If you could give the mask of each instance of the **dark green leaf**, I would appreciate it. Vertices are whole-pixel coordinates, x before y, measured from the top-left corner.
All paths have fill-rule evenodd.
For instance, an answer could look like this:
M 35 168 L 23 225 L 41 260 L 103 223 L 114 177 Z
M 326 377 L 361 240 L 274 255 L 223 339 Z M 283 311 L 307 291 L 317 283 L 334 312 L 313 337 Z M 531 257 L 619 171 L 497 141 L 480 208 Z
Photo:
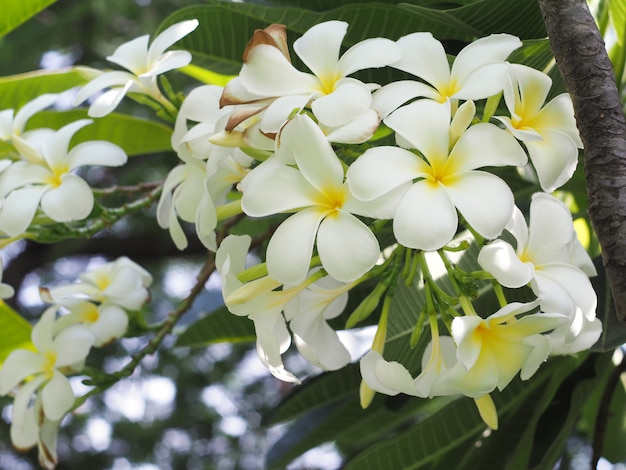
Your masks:
M 50 5 L 57 0 L 2 0 L 2 7 L 0 17 L 0 37 L 2 37 Z
M 240 317 L 232 314 L 224 307 L 220 307 L 211 313 L 190 325 L 183 333 L 179 335 L 176 346 L 204 347 L 211 344 L 222 342 L 247 342 L 255 340 L 254 323 L 245 317 Z

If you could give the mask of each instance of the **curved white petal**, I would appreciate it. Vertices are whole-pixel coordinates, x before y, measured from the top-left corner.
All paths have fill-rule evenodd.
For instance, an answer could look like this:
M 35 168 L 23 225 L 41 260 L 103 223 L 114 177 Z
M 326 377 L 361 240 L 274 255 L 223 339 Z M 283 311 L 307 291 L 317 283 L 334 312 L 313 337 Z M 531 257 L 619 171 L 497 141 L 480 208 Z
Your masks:
M 490 123 L 480 123 L 470 127 L 460 138 L 450 153 L 450 165 L 454 164 L 454 171 L 459 173 L 487 166 L 504 166 L 511 165 L 518 166 L 526 164 L 527 157 L 524 151 L 515 138 L 505 131 Z
M 555 283 L 559 284 L 567 293 L 576 307 L 579 308 L 588 320 L 591 321 L 596 317 L 597 297 L 595 291 L 588 277 L 580 270 L 569 265 L 554 263 L 554 264 L 543 266 L 536 274 L 536 279 L 542 278 L 540 282 L 549 279 Z M 561 313 L 566 315 L 573 314 L 567 311 L 549 309 L 550 307 L 548 298 L 551 293 L 545 289 L 542 289 L 542 310 L 546 312 L 552 312 Z
M 337 67 L 339 59 L 340 48 L 348 27 L 346 22 L 333 20 L 320 23 L 312 27 L 308 30 L 298 39 L 294 42 L 293 47 L 295 52 L 309 69 L 320 78 L 325 77 L 333 77 L 337 71 Z
M 306 106 L 310 99 L 310 92 L 303 94 L 297 94 L 279 97 L 270 104 L 263 113 L 261 119 L 260 127 L 263 132 L 272 133 L 278 132 L 292 114 L 296 111 L 300 111 Z M 288 164 L 293 162 L 284 162 Z
M 74 98 L 73 105 L 77 106 L 88 98 L 107 88 L 118 87 L 123 87 L 134 80 L 135 80 L 135 76 L 127 72 L 119 71 L 115 71 L 111 72 L 106 72 L 92 80 L 82 87 Z
M 384 120 L 384 123 L 410 143 L 412 147 L 420 151 L 432 164 L 434 160 L 441 161 L 446 159 L 448 155 L 450 117 L 451 119 L 449 104 L 426 99 L 422 99 L 401 107 Z
M 547 192 L 552 192 L 567 182 L 572 176 L 576 168 L 578 161 L 578 150 L 573 140 L 566 134 L 559 131 L 546 130 L 542 131 L 542 140 L 538 141 L 526 142 L 525 144 L 543 190 Z
M 340 75 L 347 76 L 357 71 L 372 68 L 380 68 L 391 64 L 401 59 L 403 53 L 395 42 L 385 38 L 369 38 L 355 44 L 346 51 L 339 59 L 336 70 Z
M 547 129 L 552 129 L 560 131 L 568 135 L 579 149 L 583 147 L 575 121 L 573 105 L 569 94 L 563 93 L 552 100 L 533 118 L 533 123 L 537 128 L 542 130 Z
M 446 245 L 453 237 L 457 229 L 458 221 L 456 210 L 445 189 L 438 185 L 423 180 L 414 184 L 406 193 L 400 202 L 393 223 L 393 230 L 397 240 L 403 245 L 410 248 L 421 249 L 427 251 L 436 250 Z
M 214 85 L 203 85 L 195 88 L 189 92 L 181 106 L 180 113 L 184 118 L 201 123 L 205 122 L 215 122 L 220 118 L 223 113 L 220 109 L 219 103 L 224 89 L 223 87 Z
M 375 199 L 367 201 L 363 201 L 356 198 L 350 194 L 344 202 L 342 209 L 352 214 L 378 219 L 393 219 L 400 201 L 408 189 L 412 186 L 412 182 L 407 182 Z
M 242 202 L 242 209 L 248 215 L 254 217 L 260 217 L 292 210 L 303 207 L 307 207 L 315 204 L 315 190 L 305 178 L 301 172 L 274 159 L 268 159 L 250 172 L 242 181 L 240 186 L 243 193 Z
M 342 282 L 350 282 L 360 277 L 373 267 L 380 256 L 380 248 L 376 238 L 368 227 L 351 214 L 339 210 L 334 214 L 328 216 L 320 224 L 317 235 L 317 248 L 321 259 L 322 265 L 329 275 Z
M 2 369 L 0 369 L 0 395 L 6 395 L 17 386 L 25 379 L 30 376 L 41 372 L 45 361 L 41 355 L 29 350 L 21 349 L 16 349 L 10 353 L 8 357 L 4 361 Z
M 20 108 L 15 115 L 12 126 L 12 133 L 21 134 L 24 130 L 28 119 L 38 112 L 54 104 L 57 100 L 59 96 L 58 94 L 43 94 L 30 101 Z
M 332 93 L 320 97 L 313 101 L 311 106 L 314 114 L 322 125 L 330 127 L 337 127 L 343 125 L 367 112 L 369 110 L 371 102 L 371 93 L 366 85 L 354 79 L 348 78 L 339 81 Z
M 205 195 L 201 200 L 197 210 L 195 223 L 196 229 L 196 233 L 199 239 L 204 246 L 211 251 L 215 252 L 217 248 L 215 229 L 217 225 L 217 216 L 214 204 L 211 198 Z
M 407 369 L 401 364 L 394 361 L 390 362 L 385 360 L 377 351 L 369 351 L 360 361 L 360 368 L 363 379 L 368 386 L 373 390 L 390 396 L 394 396 L 400 393 L 417 396 L 417 392 L 411 375 Z
M 377 129 L 380 123 L 380 117 L 378 113 L 375 109 L 371 108 L 354 119 L 343 125 L 335 128 L 329 128 L 325 129 L 326 137 L 329 142 L 337 143 L 356 144 L 365 142 L 370 139 Z
M 72 148 L 67 157 L 69 161 L 71 169 L 86 165 L 98 165 L 102 166 L 115 167 L 123 165 L 127 162 L 127 156 L 124 150 L 120 147 L 110 142 L 104 141 L 87 141 L 79 144 Z
M 532 278 L 534 273 L 534 266 L 530 263 L 521 261 L 516 254 L 512 246 L 501 240 L 496 240 L 492 243 L 484 246 L 479 253 L 478 258 L 478 262 L 483 269 L 492 275 L 501 284 L 506 287 L 513 288 L 517 288 L 528 284 Z
M 522 117 L 531 117 L 539 113 L 547 97 L 552 85 L 552 80 L 548 75 L 531 67 L 519 64 L 510 64 L 509 67 L 511 72 L 517 83 L 517 87 L 513 86 L 510 90 L 505 89 L 505 101 L 510 111 Z M 519 108 L 515 106 L 516 101 L 514 96 L 510 96 L 512 91 L 514 93 L 519 88 Z
M 410 34 L 399 39 L 398 44 L 401 50 L 403 57 L 401 60 L 393 64 L 394 67 L 414 75 L 426 81 L 438 89 L 447 87 L 450 81 L 450 69 L 445 51 L 441 43 L 433 37 L 431 33 L 423 32 L 419 32 Z
M 346 179 L 352 193 L 356 198 L 365 201 L 371 201 L 413 180 L 421 175 L 420 170 L 425 169 L 426 165 L 413 153 L 397 147 L 380 146 L 368 149 L 348 168 Z
M 13 191 L 5 198 L 0 213 L 0 230 L 12 237 L 20 235 L 26 231 L 33 219 L 43 195 L 46 190 L 46 186 L 28 186 L 30 187 L 20 188 Z
M 68 163 L 68 152 L 70 142 L 76 132 L 86 126 L 91 124 L 93 121 L 89 119 L 80 119 L 64 126 L 53 134 L 48 142 L 44 146 L 43 151 L 46 162 L 53 171 L 57 169 L 66 172 Z
M 71 408 L 74 402 L 75 397 L 68 379 L 62 374 L 59 371 L 55 370 L 51 379 L 45 384 L 40 393 L 44 412 L 47 418 L 58 422 Z
M 17 391 L 13 405 L 12 422 L 10 433 L 12 443 L 17 449 L 25 451 L 35 445 L 38 439 L 38 417 L 35 412 L 36 407 L 31 405 L 33 395 L 45 379 L 43 375 L 34 378 Z
M 497 94 L 502 91 L 506 84 L 508 79 L 507 72 L 507 63 L 494 63 L 485 65 L 475 70 L 466 77 L 464 79 L 460 85 L 460 89 L 451 95 L 452 98 L 464 100 L 477 100 L 484 99 Z
M 164 54 L 157 60 L 151 64 L 151 69 L 139 75 L 139 78 L 143 79 L 149 77 L 153 77 L 169 71 L 184 67 L 190 63 L 192 59 L 191 53 L 187 51 L 178 50 L 176 51 L 169 51 Z
M 142 35 L 117 47 L 113 54 L 107 57 L 107 60 L 123 67 L 137 75 L 143 72 L 147 65 L 147 59 L 149 36 L 147 35 Z
M 61 183 L 58 187 L 49 189 L 41 198 L 41 208 L 50 218 L 58 222 L 65 222 L 77 220 L 81 220 L 87 217 L 93 208 L 94 200 L 93 194 L 90 187 L 84 180 L 77 176 L 72 174 L 66 174 L 61 179 Z
M 98 320 L 90 325 L 90 329 L 94 336 L 94 347 L 101 347 L 113 340 L 121 337 L 125 334 L 128 327 L 129 322 L 127 313 L 121 308 L 115 305 L 104 304 L 99 307 L 99 315 Z
M 89 108 L 88 115 L 95 118 L 104 117 L 113 111 L 118 105 L 135 82 L 129 81 L 122 87 L 116 87 L 109 90 L 96 98 Z
M 386 118 L 389 114 L 397 109 L 403 104 L 415 98 L 424 97 L 435 100 L 438 96 L 437 92 L 432 87 L 420 82 L 407 80 L 403 80 L 390 83 L 382 87 L 373 93 L 372 98 L 372 107 L 378 111 L 382 119 Z
M 191 19 L 174 24 L 166 29 L 153 39 L 147 51 L 147 63 L 152 64 L 161 56 L 166 49 L 196 29 L 199 24 L 198 20 L 194 19 Z
M 516 49 L 522 45 L 520 39 L 512 35 L 506 34 L 493 34 L 489 36 L 481 38 L 471 43 L 459 52 L 453 64 L 451 73 L 452 77 L 461 82 L 465 81 L 468 76 L 477 69 L 490 63 L 498 61 L 503 61 Z
M 270 45 L 260 44 L 249 50 L 247 61 L 243 66 L 239 75 L 241 82 L 249 92 L 266 97 L 295 94 L 307 94 L 319 89 L 320 85 L 319 80 L 313 75 L 301 72 L 296 69 L 292 65 L 279 49 Z
M 535 264 L 543 264 L 551 262 L 568 262 L 569 258 L 567 247 L 575 234 L 572 218 L 569 210 L 565 204 L 549 194 L 541 193 L 536 193 L 532 196 L 529 223 L 529 234 L 526 249 L 531 255 Z
M 94 340 L 93 334 L 84 325 L 73 325 L 62 330 L 57 334 L 53 341 L 56 355 L 56 360 L 55 367 L 61 367 L 71 365 L 83 361 L 87 356 L 93 344 Z
M 313 246 L 319 224 L 324 217 L 324 213 L 315 208 L 301 211 L 289 217 L 277 228 L 269 242 L 266 253 L 266 258 L 268 273 L 270 277 L 285 284 L 298 284 L 304 280 L 309 269 Z
M 495 175 L 480 171 L 472 171 L 462 175 L 451 184 L 445 185 L 451 200 L 465 219 L 478 233 L 487 238 L 495 238 L 500 234 L 513 214 L 514 202 L 513 193 L 506 183 Z

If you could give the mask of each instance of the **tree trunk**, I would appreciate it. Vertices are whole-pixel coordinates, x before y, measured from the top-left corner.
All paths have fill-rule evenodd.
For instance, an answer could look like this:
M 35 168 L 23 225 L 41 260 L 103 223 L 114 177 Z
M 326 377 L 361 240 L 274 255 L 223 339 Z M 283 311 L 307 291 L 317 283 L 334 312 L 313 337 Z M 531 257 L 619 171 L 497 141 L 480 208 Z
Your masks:
M 584 169 L 587 181 L 588 213 L 602 249 L 604 264 L 612 291 L 617 315 L 620 320 L 626 321 L 626 127 L 623 110 L 611 63 L 606 52 L 605 45 L 585 0 L 538 0 L 540 5 L 553 53 L 573 102 L 578 127 L 584 147 Z

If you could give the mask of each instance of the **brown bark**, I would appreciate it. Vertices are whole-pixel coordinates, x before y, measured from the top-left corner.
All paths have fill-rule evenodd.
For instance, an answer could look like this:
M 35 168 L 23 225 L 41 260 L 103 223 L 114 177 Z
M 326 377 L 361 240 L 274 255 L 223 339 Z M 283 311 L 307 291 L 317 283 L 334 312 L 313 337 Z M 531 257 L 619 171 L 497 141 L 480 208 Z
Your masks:
M 611 63 L 606 52 L 605 45 L 585 0 L 538 0 L 541 9 L 553 52 L 567 88 L 572 98 L 578 127 L 584 146 L 584 169 L 587 181 L 589 215 L 603 252 L 603 260 L 613 295 L 617 315 L 620 320 L 626 321 L 626 127 L 623 110 Z

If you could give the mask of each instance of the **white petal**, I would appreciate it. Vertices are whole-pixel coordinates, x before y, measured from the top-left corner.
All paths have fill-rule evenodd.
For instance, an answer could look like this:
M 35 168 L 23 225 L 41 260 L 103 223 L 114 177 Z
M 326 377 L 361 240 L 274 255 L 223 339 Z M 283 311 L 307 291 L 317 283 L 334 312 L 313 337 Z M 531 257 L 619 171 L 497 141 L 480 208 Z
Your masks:
M 403 53 L 395 42 L 385 38 L 369 38 L 355 44 L 346 51 L 340 58 L 337 65 L 337 72 L 344 76 L 347 76 L 357 71 L 372 68 L 378 68 L 386 66 L 401 59 Z
M 60 420 L 71 408 L 75 399 L 69 380 L 56 369 L 52 378 L 46 383 L 41 391 L 41 396 L 44 414 L 47 418 L 56 421 Z
M 496 61 L 504 61 L 510 54 L 514 50 L 520 47 L 522 44 L 519 38 L 508 34 L 493 34 L 489 36 L 481 38 L 471 43 L 459 52 L 454 62 L 451 73 L 453 77 L 462 82 L 473 72 L 480 67 Z
M 474 366 L 480 355 L 483 346 L 480 335 L 475 334 L 476 330 L 484 321 L 481 317 L 473 315 L 474 316 L 460 316 L 453 319 L 451 327 L 451 335 L 457 345 L 457 358 L 462 365 L 468 370 Z
M 390 192 L 419 176 L 420 165 L 418 156 L 409 151 L 396 147 L 381 146 L 368 149 L 349 167 L 346 175 L 348 184 L 352 193 L 357 198 L 364 201 L 370 201 Z
M 436 88 L 446 87 L 450 80 L 450 69 L 445 51 L 440 42 L 433 37 L 431 33 L 420 32 L 410 34 L 399 39 L 398 44 L 400 47 L 403 55 L 403 59 L 392 65 L 401 70 L 405 71 L 425 80 Z
M 472 171 L 462 175 L 452 184 L 446 185 L 446 189 L 456 207 L 470 225 L 480 234 L 487 238 L 495 238 L 500 234 L 513 214 L 514 202 L 513 194 L 507 184 L 496 176 L 489 173 L 477 171 Z
M 199 239 L 204 246 L 211 251 L 215 252 L 217 248 L 215 229 L 217 225 L 217 217 L 215 207 L 211 198 L 205 195 L 201 200 L 197 210 L 195 223 L 196 229 L 196 233 Z
M 189 20 L 177 23 L 169 27 L 153 39 L 147 52 L 147 63 L 151 64 L 169 47 L 196 29 L 199 24 L 198 20 L 194 19 Z
M 103 304 L 99 308 L 99 317 L 97 321 L 91 325 L 91 330 L 94 335 L 94 347 L 101 347 L 113 340 L 121 337 L 125 334 L 128 327 L 129 322 L 127 313 L 121 308 L 114 305 Z
M 420 151 L 432 164 L 434 160 L 440 161 L 446 159 L 448 155 L 450 117 L 450 111 L 448 102 L 442 104 L 432 100 L 423 99 L 402 107 L 397 110 L 384 120 L 385 124 L 395 131 L 411 144 L 411 147 Z
M 292 210 L 313 205 L 315 201 L 312 196 L 316 191 L 299 171 L 293 168 L 286 166 L 274 159 L 268 159 L 250 172 L 243 180 L 240 186 L 243 193 L 242 202 L 242 208 L 245 213 L 253 217 L 260 217 Z
M 72 174 L 66 174 L 61 179 L 61 183 L 58 187 L 50 189 L 41 197 L 41 208 L 50 218 L 58 222 L 65 222 L 77 220 L 81 220 L 87 217 L 93 208 L 94 200 L 93 194 L 90 187 L 84 180 L 77 176 Z
M 532 198 L 529 222 L 530 230 L 526 250 L 533 255 L 533 263 L 538 264 L 544 264 L 550 262 L 568 262 L 567 246 L 575 235 L 572 217 L 569 210 L 565 204 L 554 197 L 544 193 L 535 193 Z
M 394 396 L 400 393 L 416 396 L 416 391 L 411 374 L 402 364 L 394 361 L 390 362 L 385 360 L 377 351 L 370 351 L 360 360 L 360 368 L 363 379 L 368 386 L 374 391 L 388 395 Z
M 11 440 L 14 446 L 19 450 L 26 450 L 33 446 L 37 443 L 38 435 L 38 426 L 37 417 L 35 413 L 35 406 L 29 406 L 32 400 L 33 394 L 45 379 L 45 376 L 39 376 L 24 385 L 16 394 L 13 405 L 12 422 L 10 433 L 11 433 Z
M 32 351 L 23 349 L 16 349 L 10 353 L 8 357 L 4 361 L 2 369 L 0 369 L 0 395 L 6 395 L 21 382 L 29 376 L 40 372 L 44 364 L 44 360 L 42 356 Z
M 127 72 L 119 71 L 115 71 L 111 72 L 106 72 L 92 80 L 81 88 L 74 99 L 73 104 L 76 106 L 97 93 L 107 88 L 116 87 L 124 87 L 129 82 L 135 79 L 134 75 Z
M 12 191 L 5 199 L 0 212 L 0 229 L 8 235 L 12 237 L 20 235 L 26 231 L 33 219 L 38 207 L 43 194 L 48 189 L 44 186 L 30 186 Z
M 263 132 L 272 133 L 278 132 L 292 114 L 296 111 L 300 111 L 306 106 L 310 99 L 310 93 L 298 94 L 279 97 L 271 103 L 263 113 L 261 120 L 260 128 Z
M 261 96 L 282 96 L 292 94 L 307 94 L 319 89 L 320 85 L 319 81 L 315 76 L 296 70 L 278 48 L 261 43 L 249 50 L 247 61 L 243 66 L 239 75 L 242 83 L 249 91 Z
M 127 162 L 127 155 L 121 147 L 106 141 L 87 141 L 79 144 L 72 148 L 68 155 L 71 169 L 86 165 L 98 165 L 111 167 L 115 167 L 123 165 Z
M 426 97 L 430 99 L 435 99 L 438 95 L 436 91 L 431 87 L 423 83 L 415 81 L 403 80 L 389 83 L 372 94 L 372 107 L 377 110 L 383 119 L 403 104 L 417 97 Z
M 591 321 L 596 317 L 597 297 L 595 291 L 588 277 L 581 271 L 569 265 L 555 263 L 548 266 L 544 266 L 536 275 L 538 281 L 540 277 L 542 281 L 548 279 L 558 284 L 565 290 L 572 300 L 576 307 L 580 309 L 588 320 Z M 542 291 L 542 311 L 549 312 L 562 313 L 567 315 L 570 312 L 561 310 L 555 310 L 550 307 L 548 297 L 552 293 L 543 288 Z
M 446 245 L 453 237 L 457 229 L 458 223 L 457 213 L 445 189 L 438 185 L 423 180 L 416 183 L 409 189 L 400 202 L 393 223 L 393 230 L 398 242 L 407 247 L 429 251 L 438 249 Z
M 342 42 L 347 30 L 348 24 L 342 21 L 327 21 L 313 26 L 294 42 L 293 47 L 295 52 L 309 69 L 316 75 L 321 78 L 327 76 L 332 76 L 335 74 L 339 58 L 340 49 Z
M 93 334 L 84 325 L 75 325 L 62 329 L 54 339 L 54 348 L 57 356 L 55 365 L 58 367 L 68 366 L 83 361 L 89 353 L 94 341 Z
M 544 104 L 552 85 L 552 80 L 548 75 L 531 67 L 519 64 L 509 64 L 512 75 L 516 80 L 519 91 L 519 98 L 524 112 L 522 117 L 530 117 L 538 113 Z M 505 93 L 505 97 L 507 106 L 511 112 L 516 112 L 520 111 L 514 106 L 515 101 L 513 96 L 509 96 L 511 91 L 516 90 L 514 86 L 513 89 Z
M 136 74 L 142 73 L 143 69 L 147 66 L 147 59 L 149 36 L 147 35 L 143 35 L 121 45 L 115 50 L 113 54 L 107 57 L 107 60 L 117 64 Z
M 58 169 L 67 173 L 68 155 L 69 145 L 71 140 L 76 132 L 85 126 L 89 125 L 94 121 L 87 119 L 80 119 L 64 126 L 53 134 L 49 142 L 45 146 L 43 150 L 44 156 L 46 161 L 52 170 Z
M 280 135 L 280 145 L 285 146 L 291 151 L 299 169 L 309 183 L 322 193 L 331 188 L 336 188 L 342 184 L 344 177 L 343 168 L 331 145 L 319 127 L 307 115 L 297 115 L 286 124 Z
M 104 117 L 113 111 L 119 104 L 129 90 L 133 86 L 133 81 L 129 81 L 122 87 L 112 88 L 95 99 L 95 100 L 91 105 L 88 112 L 88 116 L 95 118 Z
M 539 141 L 525 142 L 531 160 L 537 172 L 540 184 L 543 190 L 547 192 L 551 192 L 565 184 L 572 176 L 576 168 L 578 161 L 578 150 L 573 140 L 567 135 L 559 131 L 553 131 L 545 130 L 541 133 L 543 140 Z
M 187 51 L 169 51 L 162 55 L 158 60 L 151 64 L 150 70 L 139 75 L 139 78 L 142 79 L 159 75 L 168 71 L 184 67 L 190 63 L 192 59 L 191 53 Z
M 325 129 L 326 137 L 329 142 L 337 143 L 356 144 L 365 142 L 370 139 L 380 124 L 380 118 L 378 113 L 375 109 L 371 108 L 364 113 L 344 125 L 334 128 Z
M 460 88 L 452 97 L 463 100 L 477 100 L 484 99 L 497 94 L 502 91 L 506 84 L 508 79 L 507 72 L 507 63 L 491 63 L 483 66 L 474 71 L 464 78 Z
M 398 204 L 408 189 L 412 186 L 412 182 L 407 182 L 402 185 L 390 191 L 375 199 L 368 201 L 362 201 L 350 195 L 344 202 L 342 209 L 353 214 L 378 219 L 392 219 L 397 211 Z
M 15 115 L 13 122 L 13 133 L 20 134 L 25 130 L 27 120 L 38 112 L 50 106 L 56 102 L 59 96 L 58 94 L 43 94 L 25 104 L 19 110 Z
M 583 147 L 575 121 L 573 105 L 569 94 L 563 93 L 552 100 L 543 108 L 532 122 L 540 129 L 552 129 L 560 131 L 568 135 L 579 149 Z
M 496 240 L 492 243 L 484 246 L 479 253 L 478 258 L 478 262 L 483 269 L 495 277 L 496 280 L 505 287 L 514 288 L 518 288 L 529 283 L 533 276 L 534 272 L 534 266 L 530 263 L 523 263 L 517 256 L 512 246 L 501 240 Z
M 317 246 L 323 267 L 333 278 L 343 282 L 350 282 L 360 277 L 372 268 L 380 256 L 380 248 L 376 238 L 368 227 L 351 214 L 338 210 L 337 213 L 326 217 L 320 224 L 317 236 Z
M 450 164 L 454 163 L 454 170 L 460 172 L 471 170 L 487 166 L 502 166 L 513 165 L 518 166 L 526 164 L 527 158 L 525 153 L 514 137 L 507 132 L 490 123 L 481 123 L 470 127 L 460 138 L 450 153 Z
M 314 100 L 311 106 L 314 114 L 322 125 L 330 127 L 336 127 L 341 126 L 358 117 L 365 113 L 369 110 L 371 102 L 371 93 L 366 85 L 354 79 L 347 78 L 339 81 L 336 86 L 333 92 Z
M 266 255 L 268 273 L 270 277 L 285 284 L 298 284 L 304 280 L 308 271 L 314 242 L 318 227 L 325 214 L 315 208 L 301 211 L 289 217 L 277 228 L 268 244 Z
M 223 113 L 219 108 L 219 102 L 224 88 L 216 85 L 207 85 L 197 87 L 191 90 L 181 105 L 180 114 L 187 119 L 198 122 L 215 122 Z

